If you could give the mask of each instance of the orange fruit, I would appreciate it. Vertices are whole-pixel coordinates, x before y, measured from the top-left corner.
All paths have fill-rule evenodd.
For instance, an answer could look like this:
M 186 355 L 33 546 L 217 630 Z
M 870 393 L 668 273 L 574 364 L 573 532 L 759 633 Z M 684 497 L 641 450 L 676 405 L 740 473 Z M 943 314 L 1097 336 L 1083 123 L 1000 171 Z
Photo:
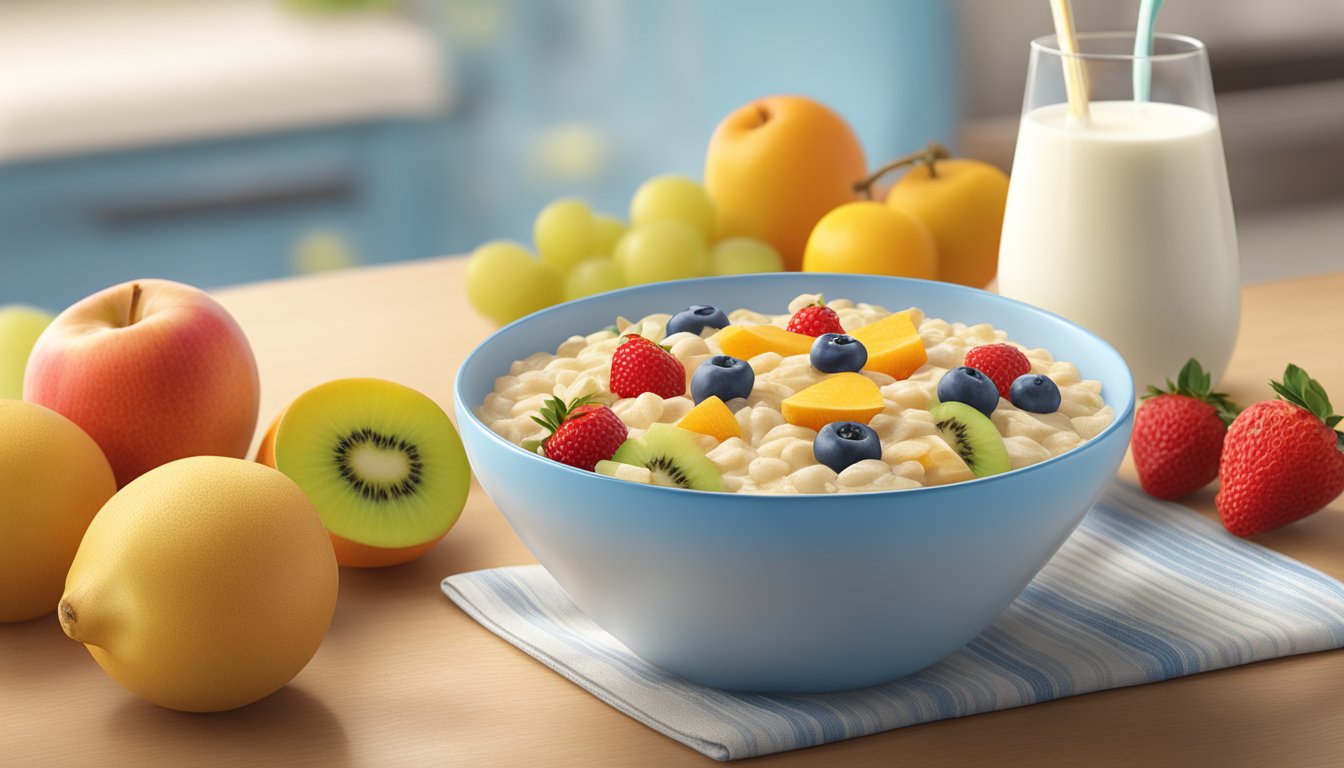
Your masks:
M 912 214 L 926 226 L 935 243 L 938 256 L 937 279 L 982 288 L 996 276 L 999 245 L 1009 180 L 1005 173 L 991 164 L 969 159 L 955 158 L 937 161 L 932 175 L 927 164 L 919 164 L 900 178 L 887 195 L 886 204 L 894 209 Z
M 842 117 L 821 103 L 798 96 L 775 96 L 754 100 L 726 116 L 714 131 L 708 147 L 704 175 L 705 185 L 717 212 L 715 240 L 745 235 L 769 243 L 781 255 L 788 270 L 799 270 L 807 240 L 815 224 L 832 208 L 859 199 L 852 185 L 866 175 L 866 161 L 860 140 Z
M 802 271 L 860 273 L 933 279 L 937 276 L 938 258 L 934 241 L 926 227 L 913 215 L 878 202 L 862 201 L 849 203 L 836 208 L 824 216 L 817 224 L 807 242 L 802 265 Z

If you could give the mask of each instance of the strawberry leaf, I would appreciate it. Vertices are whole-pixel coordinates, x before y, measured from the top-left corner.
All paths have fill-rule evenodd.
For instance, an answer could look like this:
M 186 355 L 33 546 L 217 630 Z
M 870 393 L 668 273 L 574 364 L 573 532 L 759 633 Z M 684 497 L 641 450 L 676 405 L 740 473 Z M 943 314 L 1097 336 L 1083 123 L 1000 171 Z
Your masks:
M 547 430 L 549 434 L 554 434 L 567 419 L 574 410 L 581 406 L 594 402 L 597 397 L 593 394 L 577 398 L 567 404 L 558 397 L 549 398 L 544 402 L 539 415 L 530 416 L 532 420 Z
M 1208 393 L 1211 387 L 1211 376 L 1205 372 L 1197 359 L 1191 357 L 1183 367 L 1178 376 L 1176 389 L 1194 393 Z
M 1271 388 L 1284 400 L 1307 410 L 1328 426 L 1333 427 L 1344 418 L 1333 413 L 1333 409 L 1326 392 L 1321 384 L 1309 376 L 1305 370 L 1291 363 L 1286 366 L 1282 382 L 1269 381 Z
M 1174 384 L 1170 378 L 1166 378 L 1166 389 L 1149 384 L 1144 399 L 1169 394 L 1181 395 L 1202 401 L 1212 406 L 1225 426 L 1230 425 L 1240 411 L 1239 407 L 1231 401 L 1226 393 L 1212 391 L 1212 376 L 1204 370 L 1198 360 L 1191 357 L 1182 368 Z
M 1292 402 L 1297 396 L 1295 392 L 1282 383 L 1275 381 L 1270 381 L 1269 383 L 1274 392 L 1279 395 L 1283 399 Z
M 1328 419 L 1331 414 L 1331 407 L 1328 399 L 1318 385 L 1314 387 L 1309 386 L 1302 391 L 1303 398 L 1309 410 L 1317 414 L 1324 414 L 1323 419 Z M 1317 384 L 1313 380 L 1312 384 Z
M 1302 368 L 1290 363 L 1286 368 L 1283 382 L 1288 389 L 1294 392 L 1301 392 L 1305 390 L 1311 380 L 1310 378 Z

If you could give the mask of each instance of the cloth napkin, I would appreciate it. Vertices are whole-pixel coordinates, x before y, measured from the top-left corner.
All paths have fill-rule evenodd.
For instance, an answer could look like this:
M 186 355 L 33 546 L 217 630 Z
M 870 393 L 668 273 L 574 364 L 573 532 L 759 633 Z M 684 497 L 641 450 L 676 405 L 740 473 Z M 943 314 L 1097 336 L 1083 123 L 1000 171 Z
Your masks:
M 648 665 L 586 617 L 541 566 L 521 566 L 458 574 L 442 581 L 443 592 L 479 623 L 623 713 L 716 760 L 732 760 L 823 744 L 935 720 L 976 714 L 1102 690 L 1152 682 L 1271 658 L 1344 647 L 1344 585 L 1313 568 L 1225 532 L 1219 525 L 1181 506 L 1157 501 L 1129 485 L 1115 483 L 1061 549 L 1010 607 L 985 631 L 957 653 L 914 675 L 872 688 L 826 695 L 760 695 L 732 693 L 697 685 Z

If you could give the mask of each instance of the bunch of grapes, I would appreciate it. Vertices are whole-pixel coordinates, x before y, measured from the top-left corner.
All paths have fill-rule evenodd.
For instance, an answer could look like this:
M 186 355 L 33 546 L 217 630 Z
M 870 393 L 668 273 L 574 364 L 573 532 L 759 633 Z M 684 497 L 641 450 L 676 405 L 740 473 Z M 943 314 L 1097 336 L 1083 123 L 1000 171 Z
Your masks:
M 703 276 L 782 271 L 782 258 L 768 243 L 740 236 L 714 242 L 715 208 L 702 184 L 682 176 L 664 175 L 642 183 L 630 202 L 629 225 L 614 216 L 595 214 L 584 201 L 567 197 L 545 205 L 533 223 L 536 256 L 523 245 L 512 241 L 491 241 L 475 249 L 468 262 L 466 284 L 468 299 L 484 315 L 502 324 L 550 305 L 632 285 Z

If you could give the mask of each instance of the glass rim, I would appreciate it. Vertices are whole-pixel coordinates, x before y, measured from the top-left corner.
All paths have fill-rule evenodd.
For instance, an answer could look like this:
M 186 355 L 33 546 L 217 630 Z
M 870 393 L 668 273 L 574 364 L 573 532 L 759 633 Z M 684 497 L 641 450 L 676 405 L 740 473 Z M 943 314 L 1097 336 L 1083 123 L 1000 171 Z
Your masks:
M 1140 56 L 1129 53 L 1106 53 L 1081 51 L 1077 54 L 1061 52 L 1056 34 L 1043 35 L 1031 41 L 1031 49 L 1064 58 L 1075 58 L 1081 60 L 1110 61 L 1169 61 L 1198 56 L 1206 52 L 1206 46 L 1202 41 L 1187 35 L 1171 33 L 1155 33 L 1154 39 L 1172 41 L 1185 45 L 1186 49 L 1173 52 Z M 1081 43 L 1088 40 L 1134 39 L 1136 32 L 1111 31 L 1081 33 L 1076 36 Z

